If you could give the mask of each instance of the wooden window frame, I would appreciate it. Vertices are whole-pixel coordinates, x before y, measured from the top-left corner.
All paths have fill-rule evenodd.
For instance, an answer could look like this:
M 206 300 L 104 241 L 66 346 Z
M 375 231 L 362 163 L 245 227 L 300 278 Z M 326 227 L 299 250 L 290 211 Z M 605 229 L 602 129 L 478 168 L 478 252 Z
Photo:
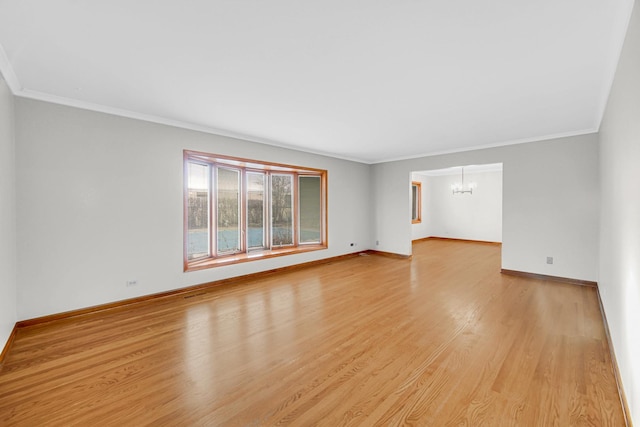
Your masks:
M 417 181 L 412 181 L 411 185 L 412 193 L 411 191 L 412 213 L 412 224 L 421 223 L 422 219 L 421 215 L 422 193 L 421 186 L 421 182 Z M 415 202 L 416 209 L 413 208 L 414 204 L 414 199 L 413 201 L 414 194 L 416 194 L 417 199 Z M 415 193 L 413 189 L 415 187 L 416 188 Z
M 276 163 L 260 161 L 189 150 L 183 150 L 183 271 L 187 272 L 281 256 L 320 250 L 328 248 L 327 170 Z M 212 179 L 209 187 L 210 207 L 209 251 L 207 257 L 188 260 L 188 164 L 191 162 L 210 165 L 209 174 L 213 175 L 218 167 L 240 169 L 240 232 L 241 238 L 240 251 L 228 254 L 219 254 L 216 242 L 217 236 L 217 222 L 214 217 L 217 201 L 216 187 Z M 271 232 L 271 174 L 283 174 L 292 175 L 292 197 L 293 245 L 272 247 Z M 299 176 L 319 176 L 321 188 L 321 230 L 319 243 L 299 243 L 299 203 L 298 184 Z M 248 172 L 265 173 L 265 226 L 269 228 L 265 236 L 265 248 L 248 248 L 248 230 L 246 182 Z

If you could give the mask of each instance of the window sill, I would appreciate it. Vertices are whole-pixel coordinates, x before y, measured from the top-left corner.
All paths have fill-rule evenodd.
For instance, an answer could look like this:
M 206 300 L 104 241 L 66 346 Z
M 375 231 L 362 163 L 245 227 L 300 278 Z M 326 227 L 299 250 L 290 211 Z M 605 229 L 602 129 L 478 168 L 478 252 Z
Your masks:
M 209 258 L 202 260 L 197 260 L 189 262 L 185 265 L 184 272 L 195 271 L 217 267 L 259 260 L 300 253 L 312 252 L 313 251 L 327 249 L 327 245 L 305 245 L 292 248 L 285 248 L 263 251 L 258 251 L 217 258 Z

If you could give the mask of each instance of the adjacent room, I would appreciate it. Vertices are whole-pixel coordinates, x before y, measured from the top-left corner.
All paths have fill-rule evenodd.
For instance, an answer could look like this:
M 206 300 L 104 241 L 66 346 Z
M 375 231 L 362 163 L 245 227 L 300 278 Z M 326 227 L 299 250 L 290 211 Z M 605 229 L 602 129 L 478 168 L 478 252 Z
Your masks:
M 0 1 L 0 425 L 212 425 L 348 425 L 631 426 L 640 419 L 640 220 L 640 3 L 634 0 L 512 2 L 505 0 L 443 2 L 402 0 L 390 3 L 257 1 L 133 2 L 17 1 Z
M 415 171 L 411 173 L 412 197 L 412 241 L 433 237 L 500 243 L 502 242 L 502 164 L 486 164 L 484 165 L 468 165 L 437 170 Z

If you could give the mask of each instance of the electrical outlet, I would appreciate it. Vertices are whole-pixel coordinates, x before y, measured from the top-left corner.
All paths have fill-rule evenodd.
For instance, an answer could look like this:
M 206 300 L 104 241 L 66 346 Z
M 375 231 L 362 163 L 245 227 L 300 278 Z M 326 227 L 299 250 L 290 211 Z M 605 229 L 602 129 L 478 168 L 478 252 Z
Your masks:
M 376 246 L 379 245 L 379 241 L 377 239 L 376 242 Z
M 553 257 L 547 257 L 546 259 L 546 263 L 549 264 L 553 264 L 554 262 Z
M 136 279 L 129 279 L 131 280 L 126 280 L 125 285 L 126 283 L 126 287 L 130 287 L 137 286 L 138 282 L 138 280 Z

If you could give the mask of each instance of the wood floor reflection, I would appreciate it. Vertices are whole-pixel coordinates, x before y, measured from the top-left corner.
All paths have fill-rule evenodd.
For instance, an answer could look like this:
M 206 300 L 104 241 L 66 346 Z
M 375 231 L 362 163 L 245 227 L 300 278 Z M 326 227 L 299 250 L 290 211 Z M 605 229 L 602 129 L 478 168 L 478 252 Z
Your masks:
M 500 246 L 480 243 L 430 240 L 415 244 L 413 260 L 402 260 L 373 255 L 361 256 L 187 295 L 79 318 L 20 329 L 0 373 L 0 425 L 200 425 L 223 426 L 282 425 L 364 425 L 569 426 L 573 425 L 624 426 L 596 292 L 593 288 L 500 275 Z

